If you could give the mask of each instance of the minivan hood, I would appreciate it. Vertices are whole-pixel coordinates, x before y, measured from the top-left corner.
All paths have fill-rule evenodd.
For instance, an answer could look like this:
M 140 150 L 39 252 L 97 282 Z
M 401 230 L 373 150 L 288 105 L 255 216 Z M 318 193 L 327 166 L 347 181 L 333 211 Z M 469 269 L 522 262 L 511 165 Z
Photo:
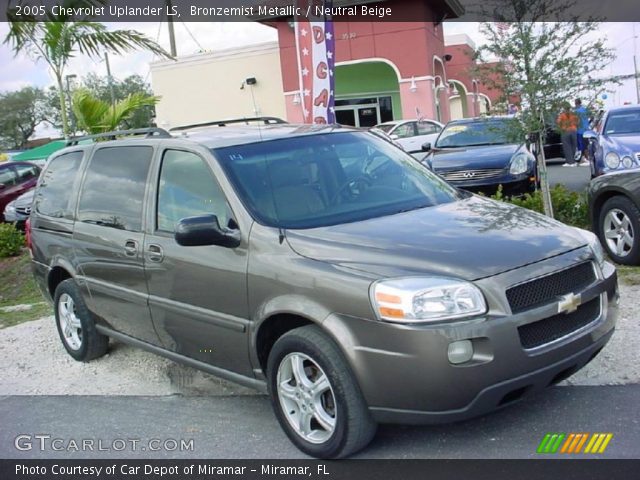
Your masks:
M 458 148 L 434 149 L 429 159 L 431 163 L 432 168 L 436 171 L 484 168 L 504 168 L 508 166 L 511 159 L 521 146 L 513 144 L 507 145 L 496 145 Z
M 433 274 L 472 280 L 476 280 L 549 258 L 583 246 L 587 243 L 577 231 L 545 216 L 508 204 L 476 196 L 472 196 L 459 201 L 364 221 L 304 230 L 287 230 L 286 237 L 292 249 L 302 256 L 372 273 L 383 277 L 400 275 Z

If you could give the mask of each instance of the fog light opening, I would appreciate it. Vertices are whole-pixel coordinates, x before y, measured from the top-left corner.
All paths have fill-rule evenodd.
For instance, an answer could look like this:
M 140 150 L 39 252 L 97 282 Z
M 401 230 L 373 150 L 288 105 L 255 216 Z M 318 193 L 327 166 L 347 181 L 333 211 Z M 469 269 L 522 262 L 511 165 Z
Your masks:
M 448 358 L 450 363 L 455 364 L 460 364 L 465 363 L 472 359 L 474 353 L 473 348 L 472 342 L 469 340 L 463 340 L 450 343 L 448 349 Z

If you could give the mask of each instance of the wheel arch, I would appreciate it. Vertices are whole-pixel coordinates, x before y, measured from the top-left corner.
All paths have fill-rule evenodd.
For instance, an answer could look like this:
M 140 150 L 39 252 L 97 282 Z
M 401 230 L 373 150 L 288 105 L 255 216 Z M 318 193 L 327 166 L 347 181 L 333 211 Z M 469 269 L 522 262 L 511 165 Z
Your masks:
M 76 274 L 75 270 L 69 262 L 61 258 L 56 258 L 52 263 L 46 280 L 47 282 L 47 288 L 52 299 L 54 298 L 56 288 L 61 282 L 70 278 L 75 278 Z

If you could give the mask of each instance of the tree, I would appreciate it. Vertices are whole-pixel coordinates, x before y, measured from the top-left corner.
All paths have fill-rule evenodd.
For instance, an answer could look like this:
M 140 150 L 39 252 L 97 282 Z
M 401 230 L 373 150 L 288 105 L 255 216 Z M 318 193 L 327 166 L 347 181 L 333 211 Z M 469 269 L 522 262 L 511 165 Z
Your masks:
M 501 21 L 481 24 L 481 30 L 488 42 L 477 51 L 478 68 L 476 72 L 482 83 L 501 92 L 505 104 L 516 95 L 521 101 L 521 127 L 520 138 L 524 138 L 525 133 L 533 134 L 546 215 L 553 216 L 543 147 L 544 143 L 545 125 L 556 118 L 561 103 L 580 97 L 588 104 L 611 83 L 611 79 L 598 75 L 615 57 L 612 49 L 606 47 L 602 38 L 598 33 L 599 23 L 593 19 L 567 22 L 568 12 L 580 12 L 578 2 L 571 0 L 486 0 L 482 8 L 485 18 L 493 18 Z
M 78 128 L 90 134 L 96 134 L 116 130 L 122 127 L 122 124 L 132 117 L 139 109 L 155 105 L 160 98 L 142 92 L 132 93 L 122 100 L 118 101 L 113 105 L 109 102 L 99 99 L 94 96 L 86 89 L 79 89 L 74 92 L 72 99 L 72 106 L 73 112 L 76 118 Z
M 150 96 L 154 96 L 150 86 L 138 75 L 131 75 L 120 81 L 116 79 L 112 80 L 115 101 L 125 100 L 131 94 L 141 93 Z M 78 88 L 72 88 L 68 94 L 72 95 L 76 89 L 84 89 L 90 92 L 95 98 L 111 103 L 110 87 L 106 76 L 100 76 L 92 72 L 80 80 Z M 46 97 L 45 110 L 45 121 L 55 128 L 62 130 L 61 111 L 56 87 L 51 86 L 45 93 Z M 147 105 L 135 110 L 134 114 L 125 120 L 121 127 L 128 129 L 148 127 L 152 125 L 155 114 L 155 105 Z M 75 135 L 78 127 L 72 118 L 69 124 L 69 135 Z
M 113 79 L 110 88 L 107 76 L 100 76 L 94 73 L 89 73 L 82 81 L 83 86 L 87 89 L 97 98 L 106 102 L 111 102 L 111 90 L 112 88 L 115 101 L 123 100 L 133 94 L 141 93 L 151 97 L 153 94 L 149 84 L 139 75 L 131 75 L 121 80 Z M 141 128 L 150 126 L 155 118 L 155 109 L 153 105 L 148 105 L 135 110 L 134 114 L 125 121 L 124 127 L 129 128 Z
M 8 149 L 22 149 L 28 140 L 33 134 L 36 128 L 44 119 L 44 112 L 45 94 L 41 89 L 32 87 L 25 87 L 17 91 L 0 94 L 0 147 Z
M 46 62 L 54 76 L 57 84 L 63 132 L 66 137 L 70 133 L 65 105 L 64 72 L 70 59 L 78 52 L 93 58 L 100 56 L 105 51 L 120 54 L 141 48 L 167 58 L 172 58 L 161 46 L 141 33 L 134 30 L 119 30 L 109 31 L 103 24 L 90 21 L 76 21 L 68 16 L 53 17 L 48 21 L 43 22 L 33 21 L 18 21 L 9 14 L 9 31 L 4 42 L 12 44 L 15 54 L 23 52 L 30 54 L 36 60 L 42 60 Z M 89 0 L 80 1 L 70 3 L 96 3 Z

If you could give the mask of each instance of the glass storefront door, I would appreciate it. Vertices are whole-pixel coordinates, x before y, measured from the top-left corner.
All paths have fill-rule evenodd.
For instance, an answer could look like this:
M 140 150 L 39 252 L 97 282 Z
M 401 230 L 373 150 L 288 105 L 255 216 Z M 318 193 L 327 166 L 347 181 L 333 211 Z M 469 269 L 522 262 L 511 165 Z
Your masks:
M 380 123 L 393 120 L 392 104 L 391 97 L 374 97 L 336 100 L 335 112 L 336 114 L 336 122 L 339 124 L 365 128 L 374 126 Z

